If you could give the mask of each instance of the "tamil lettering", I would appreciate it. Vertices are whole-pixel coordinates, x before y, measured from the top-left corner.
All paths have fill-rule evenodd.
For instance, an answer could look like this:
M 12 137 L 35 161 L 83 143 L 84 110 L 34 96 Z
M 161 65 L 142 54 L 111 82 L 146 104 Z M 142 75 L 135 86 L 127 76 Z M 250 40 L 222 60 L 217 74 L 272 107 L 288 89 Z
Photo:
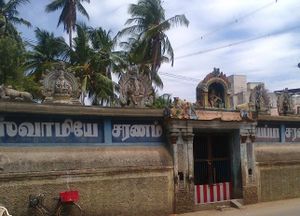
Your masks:
M 63 122 L 23 122 L 18 124 L 12 121 L 8 121 L 0 122 L 0 137 L 17 137 L 15 136 L 24 137 L 69 137 L 72 133 L 76 137 L 98 137 L 98 123 L 84 123 L 80 121 L 75 121 L 74 123 L 71 119 L 67 119 Z
M 290 142 L 299 141 L 300 137 L 300 128 L 289 128 L 287 127 L 285 131 L 285 137 L 287 142 Z
M 280 128 L 278 127 L 257 127 L 256 130 L 256 142 L 280 142 Z
M 163 132 L 163 130 L 161 125 L 157 123 L 152 123 L 154 124 L 113 124 L 112 129 L 112 133 L 113 141 L 120 141 L 122 142 L 130 140 L 146 140 L 151 141 L 152 138 L 153 142 L 155 139 L 157 142 L 157 138 L 161 139 Z
M 279 128 L 269 128 L 263 127 L 265 128 L 257 127 L 256 130 L 256 137 L 259 138 L 278 138 L 279 140 L 280 134 Z

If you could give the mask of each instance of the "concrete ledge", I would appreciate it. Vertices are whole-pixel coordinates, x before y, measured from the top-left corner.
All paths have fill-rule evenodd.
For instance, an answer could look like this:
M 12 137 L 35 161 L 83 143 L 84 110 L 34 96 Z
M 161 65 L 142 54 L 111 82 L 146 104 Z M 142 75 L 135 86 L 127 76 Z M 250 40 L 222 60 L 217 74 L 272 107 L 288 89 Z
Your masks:
M 106 107 L 108 108 L 93 106 L 82 106 L 72 105 L 42 104 L 30 103 L 4 102 L 0 102 L 0 113 L 20 113 L 43 114 L 67 115 L 103 116 L 113 116 L 126 117 L 124 116 L 133 117 L 163 117 L 163 110 L 161 109 L 139 108 L 141 109 L 133 108 L 114 108 Z
M 146 167 L 152 167 L 158 169 L 165 167 L 172 167 L 173 165 L 172 158 L 168 151 L 162 146 L 156 147 L 21 147 L 16 148 L 4 147 L 0 147 L 0 176 L 6 174 L 11 174 L 29 173 L 30 176 L 33 173 L 47 173 L 51 172 L 53 174 L 56 172 L 76 172 L 76 170 L 81 170 L 81 172 L 100 169 L 104 171 L 118 169 L 116 170 L 126 169 L 143 169 Z
M 281 116 L 262 115 L 259 115 L 258 117 L 258 121 L 268 121 L 285 122 L 300 122 L 300 117 L 299 115 Z
M 274 145 L 270 144 L 266 145 L 261 145 L 255 146 L 255 150 L 256 162 L 260 164 L 265 163 L 286 163 L 290 162 L 293 163 L 298 162 L 300 165 L 300 143 L 296 143 L 294 144 L 284 144 L 280 145 L 276 144 Z

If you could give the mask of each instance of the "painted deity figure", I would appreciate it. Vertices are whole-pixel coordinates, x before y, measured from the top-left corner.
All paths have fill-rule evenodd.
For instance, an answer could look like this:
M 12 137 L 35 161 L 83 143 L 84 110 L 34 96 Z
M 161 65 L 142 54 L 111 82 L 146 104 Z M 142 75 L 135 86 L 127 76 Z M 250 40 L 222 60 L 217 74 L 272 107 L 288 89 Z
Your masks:
M 220 97 L 217 95 L 215 90 L 213 89 L 212 89 L 208 99 L 209 103 L 212 108 L 219 108 L 223 107 L 223 103 L 224 104 L 221 98 L 222 97 Z

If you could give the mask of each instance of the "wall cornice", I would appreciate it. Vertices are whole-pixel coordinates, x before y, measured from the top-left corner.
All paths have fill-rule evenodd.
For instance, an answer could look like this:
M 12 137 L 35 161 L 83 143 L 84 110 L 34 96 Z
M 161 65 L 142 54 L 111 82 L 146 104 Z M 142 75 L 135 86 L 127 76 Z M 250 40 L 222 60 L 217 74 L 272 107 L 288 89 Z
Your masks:
M 115 108 L 107 107 L 85 106 L 67 105 L 39 104 L 11 102 L 0 102 L 0 113 L 16 113 L 39 114 L 44 114 L 67 115 L 72 115 L 95 116 L 108 116 L 129 117 L 163 117 L 163 109 L 138 108 Z

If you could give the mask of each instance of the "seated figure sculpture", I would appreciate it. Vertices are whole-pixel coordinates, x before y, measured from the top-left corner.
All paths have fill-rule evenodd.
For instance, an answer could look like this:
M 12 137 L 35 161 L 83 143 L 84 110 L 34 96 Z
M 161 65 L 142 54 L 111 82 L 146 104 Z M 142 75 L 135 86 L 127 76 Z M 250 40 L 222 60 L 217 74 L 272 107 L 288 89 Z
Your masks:
M 222 97 L 219 97 L 216 93 L 214 89 L 212 89 L 211 93 L 210 91 L 208 102 L 209 100 L 210 107 L 215 108 L 220 108 L 224 107 L 224 104 L 221 98 Z
M 64 71 L 60 71 L 60 74 L 55 82 L 55 94 L 64 94 L 68 95 L 72 93 L 72 87 L 68 81 L 68 80 L 65 79 L 64 75 Z

